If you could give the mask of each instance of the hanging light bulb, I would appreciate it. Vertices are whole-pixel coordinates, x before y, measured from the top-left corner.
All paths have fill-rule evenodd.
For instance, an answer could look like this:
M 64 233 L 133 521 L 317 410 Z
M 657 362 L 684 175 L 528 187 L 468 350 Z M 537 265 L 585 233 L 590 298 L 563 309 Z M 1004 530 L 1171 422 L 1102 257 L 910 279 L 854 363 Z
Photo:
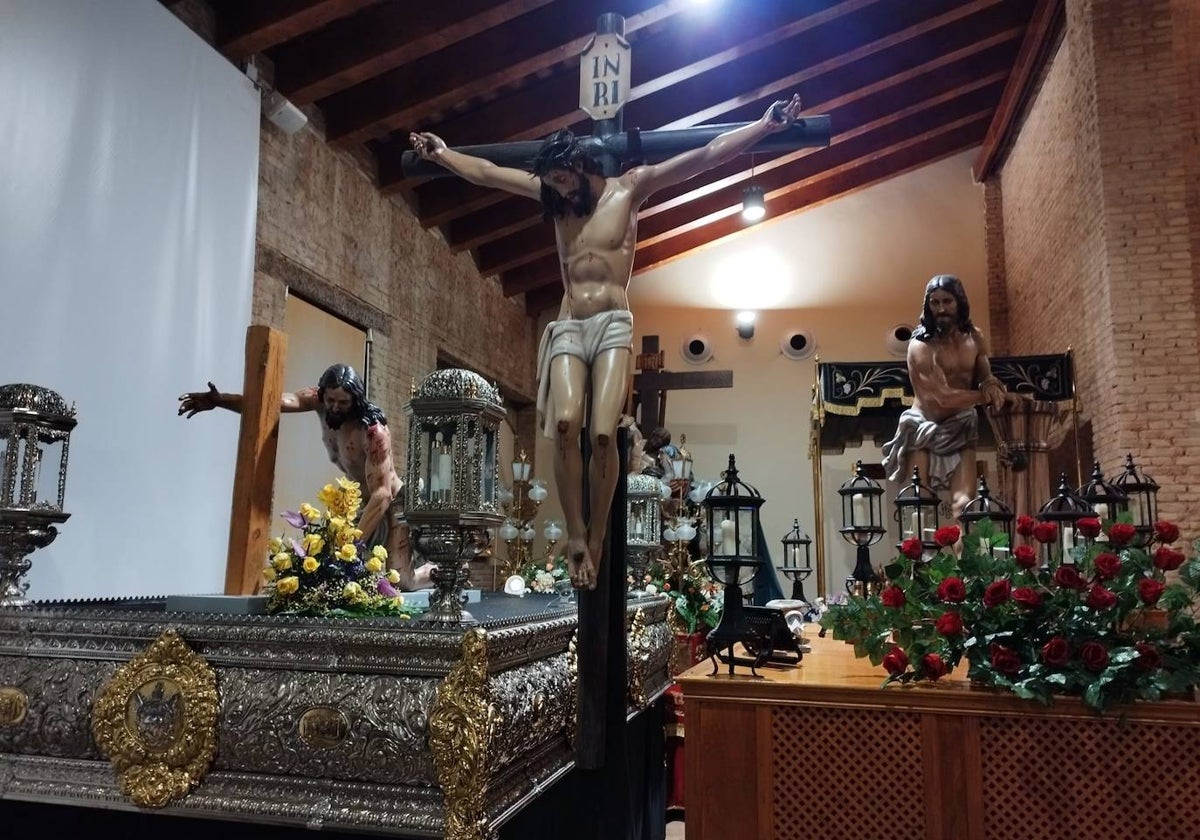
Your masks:
M 754 184 L 745 188 L 743 192 L 743 203 L 742 216 L 746 221 L 755 222 L 765 217 L 765 196 L 763 188 Z

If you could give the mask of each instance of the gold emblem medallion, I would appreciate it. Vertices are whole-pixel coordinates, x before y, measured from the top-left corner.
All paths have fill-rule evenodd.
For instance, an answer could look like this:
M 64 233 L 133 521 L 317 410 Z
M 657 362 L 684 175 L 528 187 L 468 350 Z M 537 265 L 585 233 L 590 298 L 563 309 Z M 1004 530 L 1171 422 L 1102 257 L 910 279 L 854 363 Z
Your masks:
M 215 672 L 204 658 L 194 653 L 173 630 L 167 630 L 144 652 L 117 670 L 101 691 L 93 708 L 92 731 L 97 744 L 114 765 L 121 792 L 143 807 L 161 807 L 189 792 L 203 777 L 215 756 L 218 700 Z
M 18 688 L 10 686 L 0 687 L 0 725 L 16 725 L 22 723 L 28 710 L 28 698 L 24 691 Z

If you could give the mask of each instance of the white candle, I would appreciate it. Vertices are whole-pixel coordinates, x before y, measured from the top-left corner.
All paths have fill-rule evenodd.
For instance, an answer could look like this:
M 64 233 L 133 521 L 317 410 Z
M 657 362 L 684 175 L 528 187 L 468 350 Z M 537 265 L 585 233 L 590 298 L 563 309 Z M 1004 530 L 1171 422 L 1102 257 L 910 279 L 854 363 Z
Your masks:
M 982 537 L 979 541 L 979 547 L 982 552 L 990 552 L 991 546 L 990 540 Z
M 1104 503 L 1098 503 L 1092 507 L 1096 515 L 1101 521 L 1109 520 L 1109 512 L 1108 505 Z
M 438 477 L 440 489 L 448 500 L 452 494 L 452 459 L 447 448 L 438 454 Z
M 725 519 L 720 523 L 721 535 L 721 554 L 729 556 L 735 555 L 736 551 L 735 529 L 734 524 L 731 520 Z
M 861 494 L 854 494 L 852 498 L 852 503 L 854 524 L 861 526 L 870 524 L 868 520 L 868 513 L 865 495 Z
M 920 537 L 920 517 L 918 511 L 914 511 L 911 513 L 910 528 L 910 533 L 916 536 Z
M 1065 551 L 1069 551 L 1075 547 L 1075 534 L 1074 529 L 1070 526 L 1064 526 L 1062 531 L 1063 535 L 1063 545 Z

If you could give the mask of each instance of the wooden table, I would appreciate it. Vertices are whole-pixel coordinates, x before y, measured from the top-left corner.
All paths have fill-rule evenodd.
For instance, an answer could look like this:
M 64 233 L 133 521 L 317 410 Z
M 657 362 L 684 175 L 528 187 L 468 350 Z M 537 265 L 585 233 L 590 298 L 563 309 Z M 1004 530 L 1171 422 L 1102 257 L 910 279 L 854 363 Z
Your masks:
M 758 680 L 742 671 L 711 676 L 711 663 L 703 662 L 678 677 L 685 698 L 688 745 L 686 761 L 687 840 L 1042 840 L 1200 838 L 1200 704 L 1183 701 L 1141 703 L 1100 717 L 1075 698 L 1058 698 L 1050 708 L 1000 692 L 972 688 L 963 676 L 950 676 L 935 684 L 880 687 L 887 673 L 854 656 L 850 645 L 813 637 L 812 650 L 798 667 L 760 669 Z

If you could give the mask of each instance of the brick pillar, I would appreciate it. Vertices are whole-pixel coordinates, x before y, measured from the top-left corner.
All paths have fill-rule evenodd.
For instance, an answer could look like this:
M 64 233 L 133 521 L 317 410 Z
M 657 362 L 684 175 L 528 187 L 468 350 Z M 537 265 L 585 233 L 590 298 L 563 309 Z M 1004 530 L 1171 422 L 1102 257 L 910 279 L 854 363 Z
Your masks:
M 998 177 L 994 176 L 984 181 L 985 240 L 989 317 L 990 323 L 989 338 L 992 355 L 1000 356 L 1009 354 L 1009 315 L 1008 296 L 1005 269 L 1004 222 L 1001 184 Z
M 1194 25 L 1195 13 L 1177 0 L 1105 0 L 1092 4 L 1092 33 L 1104 220 L 1104 241 L 1115 369 L 1110 383 L 1115 397 L 1110 427 L 1095 432 L 1096 451 L 1103 463 L 1116 463 L 1128 450 L 1163 487 L 1159 499 L 1163 515 L 1187 524 L 1192 532 L 1200 525 L 1200 366 L 1200 297 L 1197 293 L 1195 244 L 1200 221 L 1196 214 L 1195 79 L 1187 79 L 1186 68 L 1196 66 L 1194 39 L 1181 50 L 1172 23 L 1173 12 Z

